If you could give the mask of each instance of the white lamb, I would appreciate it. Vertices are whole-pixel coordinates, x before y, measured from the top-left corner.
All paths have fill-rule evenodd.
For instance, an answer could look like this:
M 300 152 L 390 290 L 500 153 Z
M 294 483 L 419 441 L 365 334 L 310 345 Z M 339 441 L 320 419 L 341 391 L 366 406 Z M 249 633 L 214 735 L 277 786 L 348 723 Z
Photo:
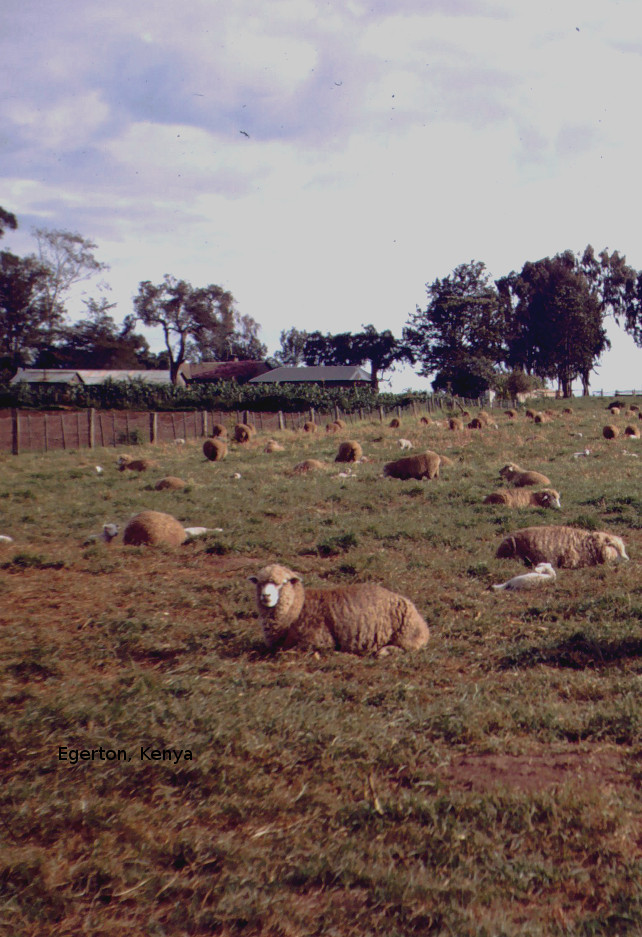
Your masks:
M 413 443 L 409 440 L 401 437 L 398 441 L 399 446 L 403 450 L 409 450 L 413 448 Z
M 497 591 L 502 590 L 521 590 L 534 588 L 556 579 L 556 573 L 553 567 L 550 563 L 539 563 L 532 572 L 525 573 L 514 577 L 502 584 L 493 584 L 492 589 Z

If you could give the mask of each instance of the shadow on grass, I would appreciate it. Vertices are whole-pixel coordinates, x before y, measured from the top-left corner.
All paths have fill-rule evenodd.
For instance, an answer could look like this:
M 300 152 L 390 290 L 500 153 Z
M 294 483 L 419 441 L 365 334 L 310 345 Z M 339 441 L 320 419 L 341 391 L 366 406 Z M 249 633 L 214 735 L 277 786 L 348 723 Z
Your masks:
M 499 663 L 500 669 L 519 668 L 528 668 L 543 664 L 554 667 L 576 669 L 599 668 L 642 656 L 642 638 L 626 638 L 618 640 L 610 640 L 594 637 L 582 632 L 577 632 L 568 638 L 556 643 L 542 646 L 523 647 L 501 658 Z

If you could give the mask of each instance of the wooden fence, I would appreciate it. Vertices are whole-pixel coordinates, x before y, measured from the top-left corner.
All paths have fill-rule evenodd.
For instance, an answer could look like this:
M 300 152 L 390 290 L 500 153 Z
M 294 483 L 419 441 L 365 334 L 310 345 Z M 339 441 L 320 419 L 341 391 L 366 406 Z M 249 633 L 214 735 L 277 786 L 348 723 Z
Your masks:
M 0 452 L 11 453 L 41 452 L 165 443 L 181 438 L 187 440 L 208 437 L 214 423 L 221 423 L 229 427 L 238 422 L 250 422 L 260 431 L 274 433 L 286 429 L 299 430 L 307 419 L 323 424 L 340 417 L 348 423 L 376 419 L 382 421 L 396 415 L 412 414 L 416 416 L 441 410 L 446 405 L 440 397 L 421 403 L 413 402 L 405 406 L 365 408 L 346 414 L 336 407 L 330 412 L 316 412 L 312 409 L 302 413 L 237 411 L 199 411 L 159 412 L 91 409 L 73 410 L 64 409 L 50 410 L 0 409 Z M 481 401 L 462 401 L 463 406 L 481 406 Z

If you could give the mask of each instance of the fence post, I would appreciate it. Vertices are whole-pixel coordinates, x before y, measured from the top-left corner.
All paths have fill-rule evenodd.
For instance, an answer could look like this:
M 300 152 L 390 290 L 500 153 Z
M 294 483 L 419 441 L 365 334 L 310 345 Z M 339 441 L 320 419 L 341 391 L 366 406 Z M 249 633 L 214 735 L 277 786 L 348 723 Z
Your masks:
M 312 406 L 309 411 L 309 417 L 310 421 L 314 423 L 315 421 L 315 410 Z
M 18 409 L 12 408 L 11 412 L 12 422 L 12 454 L 18 455 L 20 451 L 20 441 L 21 443 L 20 434 L 20 413 Z
M 88 445 L 91 450 L 95 447 L 95 409 L 90 407 L 87 413 L 88 419 Z
M 202 420 L 202 436 L 205 437 L 208 435 L 208 412 L 203 410 L 201 414 Z
M 158 437 L 158 414 L 155 412 L 150 412 L 149 417 L 150 444 L 156 444 Z
M 283 412 L 280 409 L 278 412 L 278 420 L 279 428 L 280 430 L 284 430 L 285 428 Z

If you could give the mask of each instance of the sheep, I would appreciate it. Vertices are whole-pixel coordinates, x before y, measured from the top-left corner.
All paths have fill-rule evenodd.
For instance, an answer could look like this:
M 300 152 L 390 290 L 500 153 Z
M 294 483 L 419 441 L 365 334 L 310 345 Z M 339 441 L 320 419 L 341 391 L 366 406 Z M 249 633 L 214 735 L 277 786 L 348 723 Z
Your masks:
M 127 470 L 142 472 L 148 470 L 148 469 L 157 467 L 157 463 L 147 459 L 139 459 L 135 460 L 127 455 L 121 455 L 118 460 L 118 468 L 120 472 Z
M 123 535 L 123 543 L 127 545 L 155 545 L 164 544 L 172 546 L 177 546 L 182 544 L 188 539 L 188 535 L 180 522 L 170 515 L 161 512 L 145 510 L 133 517 L 126 526 Z
M 634 404 L 630 404 L 629 409 L 634 412 L 636 412 L 640 411 L 640 407 L 638 405 Z
M 255 428 L 251 425 L 239 423 L 234 426 L 234 437 L 236 442 L 243 444 L 248 443 L 252 436 L 254 436 L 256 432 Z
M 383 468 L 383 476 L 403 480 L 427 478 L 431 480 L 439 477 L 441 458 L 437 453 L 428 450 L 423 453 L 386 463 Z
M 268 440 L 264 449 L 264 453 L 271 453 L 277 451 L 284 451 L 284 446 L 273 439 Z
M 507 481 L 507 483 L 516 487 L 521 487 L 537 485 L 548 486 L 552 485 L 550 479 L 541 473 L 533 471 L 524 470 L 514 463 L 508 463 L 500 469 L 499 475 Z
M 292 472 L 296 474 L 305 474 L 309 472 L 324 468 L 325 464 L 321 461 L 314 459 L 306 459 L 294 466 Z
M 516 410 L 511 408 L 505 411 L 505 415 L 511 420 L 516 418 L 518 414 Z
M 300 575 L 279 564 L 273 564 L 265 567 L 248 579 L 256 585 L 256 599 L 265 641 L 271 650 L 297 648 L 337 650 L 360 655 L 373 654 L 380 658 L 392 652 L 418 649 L 426 644 L 430 635 L 427 623 L 410 600 L 375 583 L 366 583 L 326 589 L 305 589 Z
M 462 430 L 464 425 L 462 420 L 458 418 L 450 418 L 448 421 L 448 426 L 449 430 L 453 431 L 457 431 Z
M 154 489 L 158 491 L 163 490 L 179 490 L 186 487 L 186 482 L 179 478 L 174 476 L 168 476 L 161 478 L 156 484 Z
M 478 417 L 474 417 L 467 425 L 467 429 L 483 429 L 487 424 Z
M 174 445 L 177 446 L 183 446 L 186 444 L 186 440 L 183 438 L 175 438 L 174 441 Z
M 538 507 L 560 509 L 561 505 L 559 492 L 552 489 L 545 489 L 538 491 L 533 491 L 527 488 L 521 488 L 507 489 L 491 493 L 483 499 L 483 504 L 497 504 L 509 507 Z
M 525 412 L 525 416 L 530 419 L 534 420 L 536 415 L 535 411 L 531 409 L 527 409 Z
M 335 421 L 327 424 L 325 428 L 327 434 L 334 434 L 338 432 L 343 427 L 340 427 L 337 421 Z
M 210 436 L 214 438 L 219 437 L 227 437 L 228 433 L 227 428 L 222 424 L 218 423 L 214 423 Z
M 303 425 L 304 432 L 309 433 L 315 433 L 317 430 L 317 424 L 312 421 L 306 421 Z
M 420 423 L 423 425 L 431 425 L 432 421 L 429 417 L 423 416 L 420 419 Z
M 7 535 L 0 535 L 0 544 L 4 544 L 13 543 L 13 539 L 11 536 Z
M 483 424 L 491 426 L 494 422 L 490 414 L 483 410 L 480 410 L 476 418 L 480 420 Z
M 534 418 L 534 423 L 541 424 L 547 423 L 551 422 L 552 418 L 550 414 L 546 412 L 537 412 Z
M 618 427 L 612 424 L 608 424 L 603 427 L 602 434 L 605 439 L 615 439 L 620 435 L 620 431 Z
M 624 435 L 628 437 L 636 438 L 640 438 L 640 431 L 637 426 L 631 425 L 627 425 L 624 431 Z
M 349 440 L 341 443 L 336 457 L 334 461 L 337 462 L 348 463 L 360 461 L 363 455 L 363 451 L 359 443 L 353 440 Z
M 400 421 L 398 418 L 394 418 L 390 421 L 389 426 L 391 428 L 399 428 L 400 426 Z
M 496 584 L 492 585 L 492 589 L 496 591 L 505 590 L 517 590 L 530 589 L 542 585 L 546 583 L 555 581 L 556 577 L 556 572 L 550 563 L 541 563 L 536 566 L 533 572 L 525 573 L 514 577 L 502 584 Z
M 592 451 L 588 448 L 585 448 L 584 450 L 573 453 L 573 458 L 575 459 L 587 457 L 590 457 Z
M 403 438 L 399 438 L 398 443 L 399 447 L 403 450 L 408 450 L 413 448 L 413 444 L 410 440 Z
M 566 407 L 562 409 L 562 414 L 566 415 L 570 415 L 573 413 L 573 409 L 570 407 Z
M 606 408 L 607 410 L 611 410 L 615 409 L 619 410 L 626 407 L 626 403 L 621 400 L 615 399 L 608 404 Z
M 577 568 L 596 565 L 622 559 L 629 560 L 623 539 L 607 532 L 586 530 L 563 526 L 540 526 L 520 529 L 505 538 L 500 544 L 496 553 L 497 558 L 519 558 L 533 565 L 546 562 L 558 567 Z
M 100 540 L 102 540 L 109 543 L 118 536 L 119 528 L 117 524 L 113 523 L 107 523 L 103 525 L 103 529 L 100 534 L 92 534 L 84 541 L 83 546 L 88 546 Z
M 203 446 L 203 452 L 206 458 L 210 461 L 221 461 L 227 456 L 228 452 L 227 442 L 226 442 L 225 438 L 219 437 L 205 439 Z

